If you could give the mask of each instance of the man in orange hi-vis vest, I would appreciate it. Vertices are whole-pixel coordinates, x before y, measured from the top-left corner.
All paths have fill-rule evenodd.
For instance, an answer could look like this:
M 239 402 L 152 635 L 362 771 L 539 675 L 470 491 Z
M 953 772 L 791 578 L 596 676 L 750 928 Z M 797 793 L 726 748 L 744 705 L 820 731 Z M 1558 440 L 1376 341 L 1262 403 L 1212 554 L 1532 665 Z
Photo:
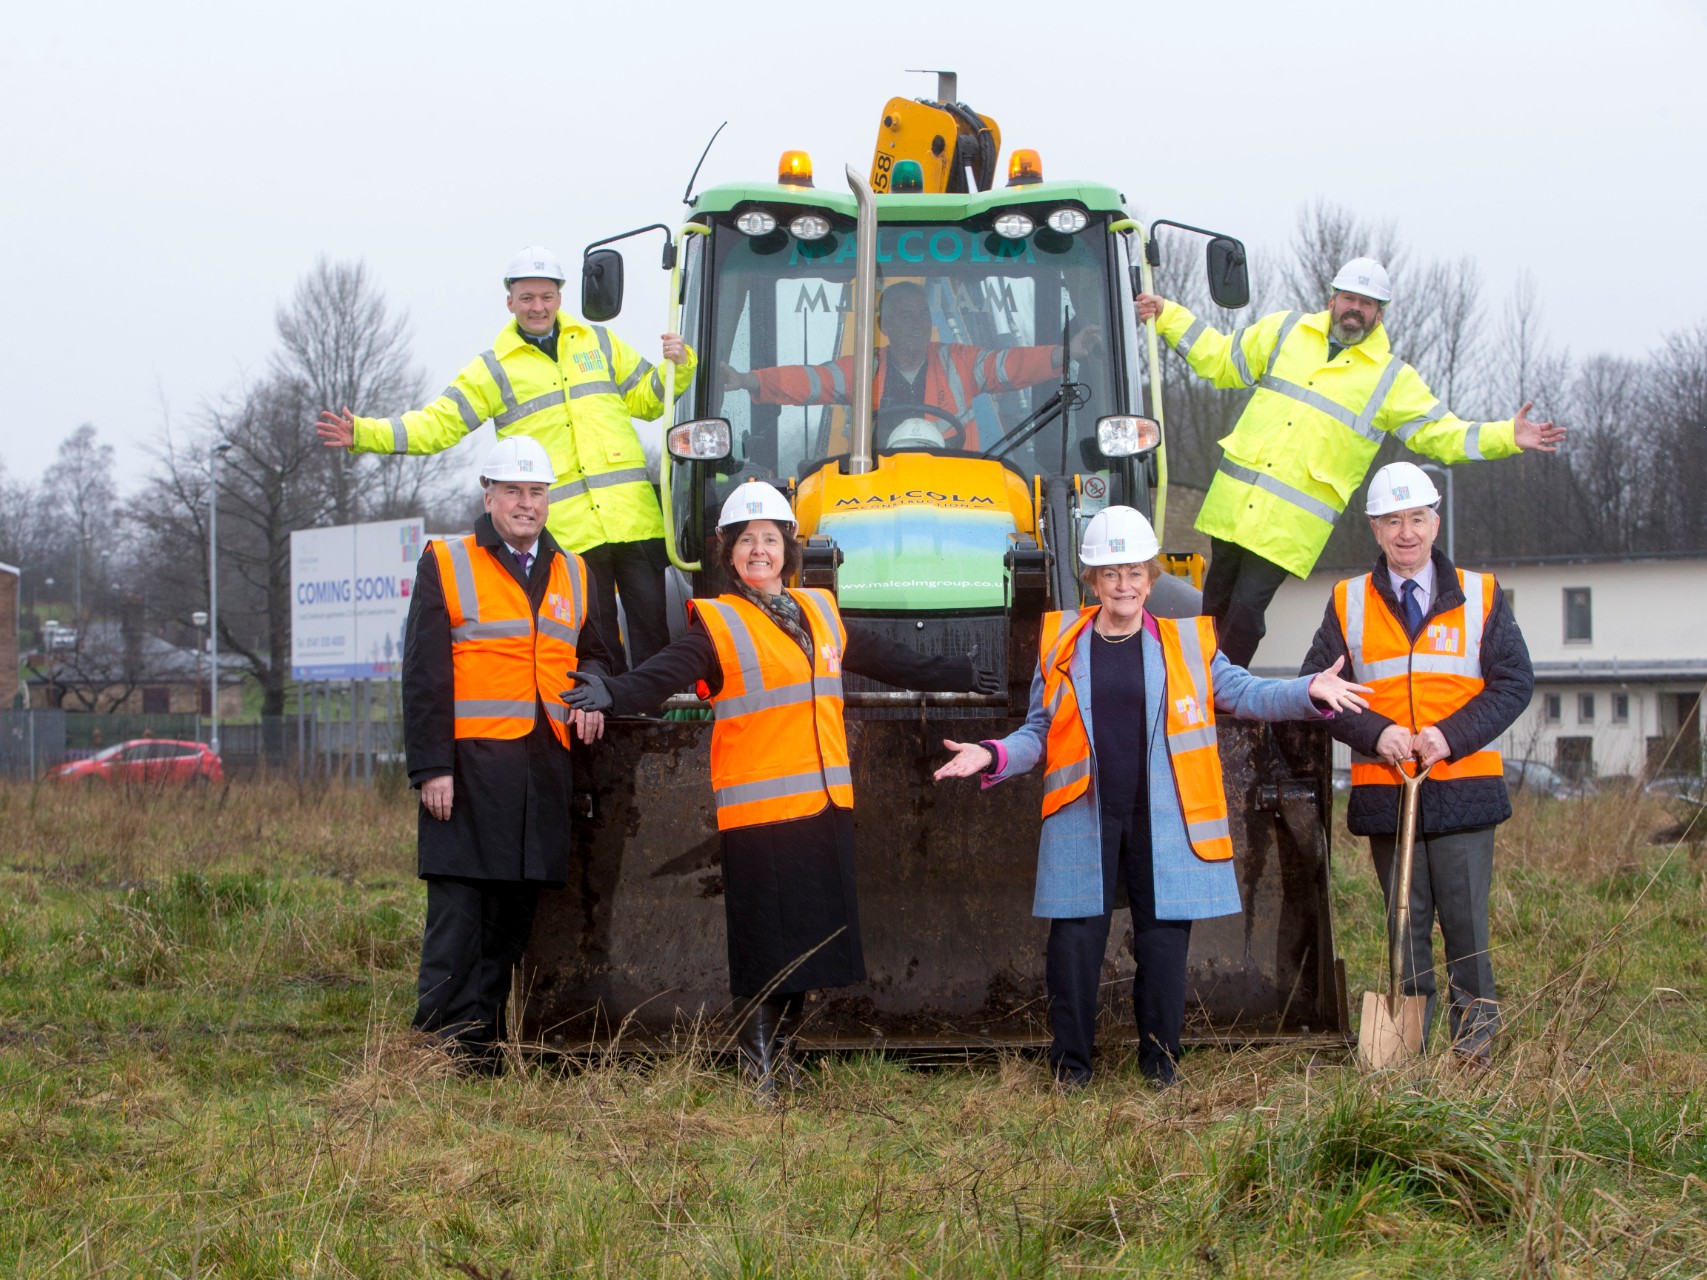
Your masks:
M 890 285 L 881 296 L 878 320 L 886 344 L 878 349 L 872 396 L 880 425 L 889 430 L 924 411 L 937 418 L 947 446 L 974 450 L 980 444 L 972 406 L 978 395 L 1018 390 L 1062 377 L 1061 344 L 986 350 L 975 345 L 943 343 L 932 340 L 932 318 L 924 288 L 909 280 Z M 724 366 L 724 385 L 731 390 L 746 390 L 761 404 L 849 404 L 853 379 L 853 357 L 849 355 L 823 365 L 781 366 L 743 372 Z M 1071 355 L 1080 360 L 1101 342 L 1101 328 L 1090 324 L 1071 336 Z
M 1436 999 L 1432 928 L 1439 917 L 1451 990 L 1449 1029 L 1454 1051 L 1473 1063 L 1486 1065 L 1500 1021 L 1490 954 L 1489 903 L 1496 826 L 1512 814 L 1497 743 L 1529 703 L 1534 683 L 1528 651 L 1509 604 L 1492 574 L 1459 569 L 1435 548 L 1440 496 L 1426 473 L 1414 464 L 1398 461 L 1380 469 L 1370 484 L 1366 512 L 1381 552 L 1371 572 L 1337 583 L 1302 670 L 1304 675 L 1346 662 L 1348 674 L 1373 688 L 1369 714 L 1335 721 L 1329 732 L 1352 748 L 1352 788 L 1346 816 L 1351 833 L 1369 836 L 1377 873 L 1390 900 L 1401 791 L 1396 771 L 1414 762 L 1433 768 L 1422 785 L 1410 900 L 1410 936 L 1404 944 L 1403 992 L 1426 995 L 1425 1042 Z
M 1338 678 L 1335 670 L 1285 682 L 1254 677 L 1219 654 L 1210 618 L 1158 619 L 1143 608 L 1160 569 L 1158 540 L 1147 519 L 1133 508 L 1113 505 L 1088 522 L 1080 551 L 1081 579 L 1099 601 L 1089 608 L 1045 614 L 1026 723 L 1001 741 L 943 743 L 955 756 L 935 773 L 938 779 L 983 774 L 986 787 L 1026 773 L 1040 762 L 1046 770 L 1034 915 L 1051 920 L 1045 967 L 1052 1041 L 1048 1057 L 1058 1085 L 1073 1089 L 1088 1084 L 1103 988 L 1102 969 L 1117 887 L 1124 880 L 1131 912 L 1135 966 L 1133 994 L 1141 1073 L 1159 1087 L 1173 1082 L 1181 1045 L 1187 990 L 1187 955 L 1192 921 L 1241 911 L 1228 804 L 1218 756 L 1216 713 L 1266 720 L 1314 719 L 1331 710 L 1356 715 L 1367 691 Z
M 569 860 L 572 735 L 592 742 L 602 733 L 602 716 L 565 707 L 560 692 L 568 669 L 607 671 L 610 659 L 593 627 L 586 569 L 579 556 L 563 550 L 546 527 L 553 470 L 543 446 L 526 436 L 502 439 L 487 457 L 482 473 L 485 513 L 469 535 L 430 542 L 418 563 L 404 644 L 403 703 L 406 756 L 411 784 L 419 789 L 418 873 L 427 883 L 427 906 L 414 1026 L 439 1042 L 469 1070 L 499 1070 L 511 973 L 527 942 L 540 889 L 567 883 Z

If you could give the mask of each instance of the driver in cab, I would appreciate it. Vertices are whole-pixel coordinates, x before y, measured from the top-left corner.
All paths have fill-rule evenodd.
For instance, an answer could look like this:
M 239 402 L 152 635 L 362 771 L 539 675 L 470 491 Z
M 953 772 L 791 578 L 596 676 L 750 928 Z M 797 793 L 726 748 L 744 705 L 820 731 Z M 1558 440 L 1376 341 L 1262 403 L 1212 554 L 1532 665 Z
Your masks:
M 893 419 L 931 410 L 942 415 L 939 424 L 947 447 L 977 449 L 978 433 L 971 406 L 979 394 L 1015 391 L 1062 377 L 1061 345 L 1014 347 L 991 351 L 969 344 L 940 343 L 932 339 L 932 321 L 924 287 L 912 282 L 897 282 L 882 292 L 877 323 L 886 343 L 878 348 L 873 388 L 874 410 Z M 757 402 L 771 404 L 848 404 L 851 396 L 853 356 L 849 354 L 827 364 L 771 367 L 744 372 L 723 366 L 725 387 L 749 392 Z M 1101 343 L 1101 328 L 1090 324 L 1071 337 L 1073 359 L 1083 359 Z

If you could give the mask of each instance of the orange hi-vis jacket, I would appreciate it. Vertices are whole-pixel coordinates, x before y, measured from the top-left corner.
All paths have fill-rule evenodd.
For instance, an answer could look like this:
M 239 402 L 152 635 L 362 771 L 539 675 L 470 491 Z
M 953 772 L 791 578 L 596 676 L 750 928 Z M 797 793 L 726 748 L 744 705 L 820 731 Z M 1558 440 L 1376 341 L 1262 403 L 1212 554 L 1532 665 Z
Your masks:
M 455 738 L 523 738 L 535 727 L 536 704 L 543 706 L 558 740 L 567 748 L 570 742 L 569 709 L 561 698 L 565 672 L 578 668 L 577 643 L 587 615 L 586 567 L 579 556 L 563 551 L 553 556 L 546 593 L 537 618 L 523 585 L 497 558 L 504 549 L 481 548 L 472 535 L 433 543 L 451 627 Z
M 1370 574 L 1336 583 L 1333 600 L 1349 656 L 1346 678 L 1372 687 L 1369 708 L 1413 732 L 1439 723 L 1475 697 L 1484 687 L 1481 653 L 1485 625 L 1493 610 L 1496 582 L 1492 575 L 1457 569 L 1464 600 L 1461 606 L 1428 619 L 1413 644 L 1403 623 L 1376 591 Z M 1430 781 L 1504 776 L 1499 750 L 1490 746 L 1455 761 L 1439 761 L 1430 772 Z M 1352 786 L 1400 785 L 1391 767 L 1384 762 L 1355 753 L 1351 773 Z
M 814 644 L 811 658 L 757 606 L 734 594 L 689 602 L 716 648 L 724 679 L 721 690 L 711 698 L 715 718 L 711 748 L 711 770 L 719 831 L 813 816 L 829 805 L 850 809 L 854 799 L 843 715 L 841 660 L 848 638 L 832 595 L 820 589 L 791 589 Z
M 1234 856 L 1223 776 L 1218 753 L 1213 690 L 1210 673 L 1216 650 L 1213 621 L 1207 617 L 1180 619 L 1153 618 L 1161 645 L 1166 675 L 1164 731 L 1187 835 L 1196 856 L 1206 861 L 1223 861 Z M 1040 645 L 1040 668 L 1044 684 L 1043 701 L 1052 716 L 1046 744 L 1043 814 L 1045 818 L 1088 791 L 1092 774 L 1091 747 L 1068 670 L 1075 646 L 1100 608 L 1093 605 L 1076 614 L 1053 612 L 1044 617 Z
M 916 384 L 919 404 L 949 410 L 964 420 L 966 439 L 955 446 L 970 449 L 978 445 L 977 426 L 969 416 L 977 395 L 1023 389 L 1060 376 L 1060 346 L 1034 346 L 989 350 L 973 345 L 930 342 L 922 369 L 924 380 Z M 760 403 L 805 404 L 845 404 L 850 402 L 854 358 L 850 355 L 823 365 L 783 366 L 753 370 L 761 383 L 755 397 Z M 889 362 L 887 346 L 879 349 L 873 387 L 873 404 L 881 408 Z M 943 424 L 945 437 L 956 434 L 951 424 Z

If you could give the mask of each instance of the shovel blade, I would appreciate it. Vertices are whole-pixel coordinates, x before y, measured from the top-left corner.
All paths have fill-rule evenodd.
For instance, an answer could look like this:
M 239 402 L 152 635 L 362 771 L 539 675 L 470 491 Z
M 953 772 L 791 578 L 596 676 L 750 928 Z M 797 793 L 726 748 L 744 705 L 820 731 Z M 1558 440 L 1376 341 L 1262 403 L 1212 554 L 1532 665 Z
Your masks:
M 1357 1049 L 1360 1066 L 1368 1070 L 1381 1070 L 1398 1066 L 1422 1052 L 1426 996 L 1401 996 L 1397 1016 L 1389 1012 L 1388 998 L 1384 993 L 1366 992 L 1363 999 Z

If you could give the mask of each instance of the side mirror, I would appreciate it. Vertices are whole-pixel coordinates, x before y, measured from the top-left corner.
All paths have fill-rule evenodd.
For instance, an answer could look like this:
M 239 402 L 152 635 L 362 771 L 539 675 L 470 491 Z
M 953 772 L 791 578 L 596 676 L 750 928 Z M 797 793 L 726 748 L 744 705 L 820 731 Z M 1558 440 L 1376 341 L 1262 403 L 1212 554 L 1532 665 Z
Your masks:
M 1246 253 L 1242 242 L 1227 236 L 1214 236 L 1207 246 L 1207 269 L 1209 289 L 1213 300 L 1220 306 L 1227 309 L 1239 309 L 1249 304 L 1250 296 Z
M 622 255 L 615 250 L 601 249 L 587 252 L 583 259 L 581 299 L 581 312 L 585 319 L 595 322 L 603 322 L 615 318 L 621 310 L 624 285 L 624 267 Z

